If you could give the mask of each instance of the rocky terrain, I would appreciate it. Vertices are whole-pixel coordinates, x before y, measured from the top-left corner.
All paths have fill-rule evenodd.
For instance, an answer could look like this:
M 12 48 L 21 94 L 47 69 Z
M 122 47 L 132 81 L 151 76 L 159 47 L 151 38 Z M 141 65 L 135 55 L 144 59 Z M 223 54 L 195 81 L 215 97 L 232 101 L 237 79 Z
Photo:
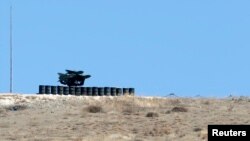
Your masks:
M 207 124 L 250 124 L 250 99 L 246 97 L 239 97 L 237 98 L 231 97 L 223 99 L 203 98 L 167 98 L 145 97 L 122 96 L 116 97 L 98 96 L 94 97 L 82 96 L 41 95 L 8 94 L 0 94 L 0 141 L 78 141 L 198 141 L 207 140 Z

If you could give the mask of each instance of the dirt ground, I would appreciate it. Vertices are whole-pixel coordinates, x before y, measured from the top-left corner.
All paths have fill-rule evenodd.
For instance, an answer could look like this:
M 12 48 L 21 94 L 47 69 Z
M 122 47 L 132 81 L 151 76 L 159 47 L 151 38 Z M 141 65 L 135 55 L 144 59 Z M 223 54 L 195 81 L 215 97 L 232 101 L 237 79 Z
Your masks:
M 231 97 L 223 99 L 201 98 L 167 98 L 145 97 L 122 96 L 116 97 L 98 96 L 94 97 L 82 96 L 39 95 L 7 94 L 0 94 L 0 141 L 91 141 L 198 141 L 207 140 L 207 124 L 250 124 L 250 99 L 246 97 L 241 97 L 235 98 Z

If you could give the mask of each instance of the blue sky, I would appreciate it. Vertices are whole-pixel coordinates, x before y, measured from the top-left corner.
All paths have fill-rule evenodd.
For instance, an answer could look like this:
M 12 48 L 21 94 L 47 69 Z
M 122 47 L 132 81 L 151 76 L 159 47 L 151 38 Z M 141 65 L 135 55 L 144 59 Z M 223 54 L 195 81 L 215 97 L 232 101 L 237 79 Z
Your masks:
M 198 95 L 207 96 L 250 95 L 250 42 L 249 38 L 250 32 L 250 0 L 226 0 L 214 1 L 203 0 L 157 0 L 153 1 L 145 0 L 107 0 L 103 1 L 89 0 L 12 0 L 13 10 L 13 40 L 14 70 L 13 74 L 14 88 L 14 93 L 37 93 L 39 84 L 59 85 L 57 72 L 64 72 L 65 69 L 84 70 L 86 74 L 92 74 L 91 78 L 86 81 L 85 86 L 100 86 L 135 87 L 137 94 L 142 95 L 164 96 L 173 93 L 180 96 L 194 96 Z M 9 92 L 9 14 L 10 0 L 0 0 L 0 92 Z

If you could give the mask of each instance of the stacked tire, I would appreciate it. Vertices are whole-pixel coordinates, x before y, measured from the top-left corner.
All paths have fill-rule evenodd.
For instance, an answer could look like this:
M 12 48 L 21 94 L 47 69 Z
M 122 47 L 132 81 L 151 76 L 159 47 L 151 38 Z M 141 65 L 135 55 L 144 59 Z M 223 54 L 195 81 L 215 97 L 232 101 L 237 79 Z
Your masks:
M 37 94 L 45 94 L 62 95 L 68 95 L 85 96 L 115 96 L 130 95 L 134 95 L 135 93 L 135 89 L 133 88 L 125 88 L 107 87 L 72 87 L 58 86 L 40 85 L 39 86 L 39 93 Z

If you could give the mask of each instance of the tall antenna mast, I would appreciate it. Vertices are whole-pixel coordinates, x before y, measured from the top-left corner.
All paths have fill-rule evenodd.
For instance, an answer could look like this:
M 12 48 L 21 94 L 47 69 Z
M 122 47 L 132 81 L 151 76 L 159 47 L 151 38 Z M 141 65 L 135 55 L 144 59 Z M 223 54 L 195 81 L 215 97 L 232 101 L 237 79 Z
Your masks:
M 10 88 L 9 92 L 12 93 L 13 87 L 12 78 L 13 80 L 13 67 L 12 52 L 12 5 L 11 3 L 10 10 Z

